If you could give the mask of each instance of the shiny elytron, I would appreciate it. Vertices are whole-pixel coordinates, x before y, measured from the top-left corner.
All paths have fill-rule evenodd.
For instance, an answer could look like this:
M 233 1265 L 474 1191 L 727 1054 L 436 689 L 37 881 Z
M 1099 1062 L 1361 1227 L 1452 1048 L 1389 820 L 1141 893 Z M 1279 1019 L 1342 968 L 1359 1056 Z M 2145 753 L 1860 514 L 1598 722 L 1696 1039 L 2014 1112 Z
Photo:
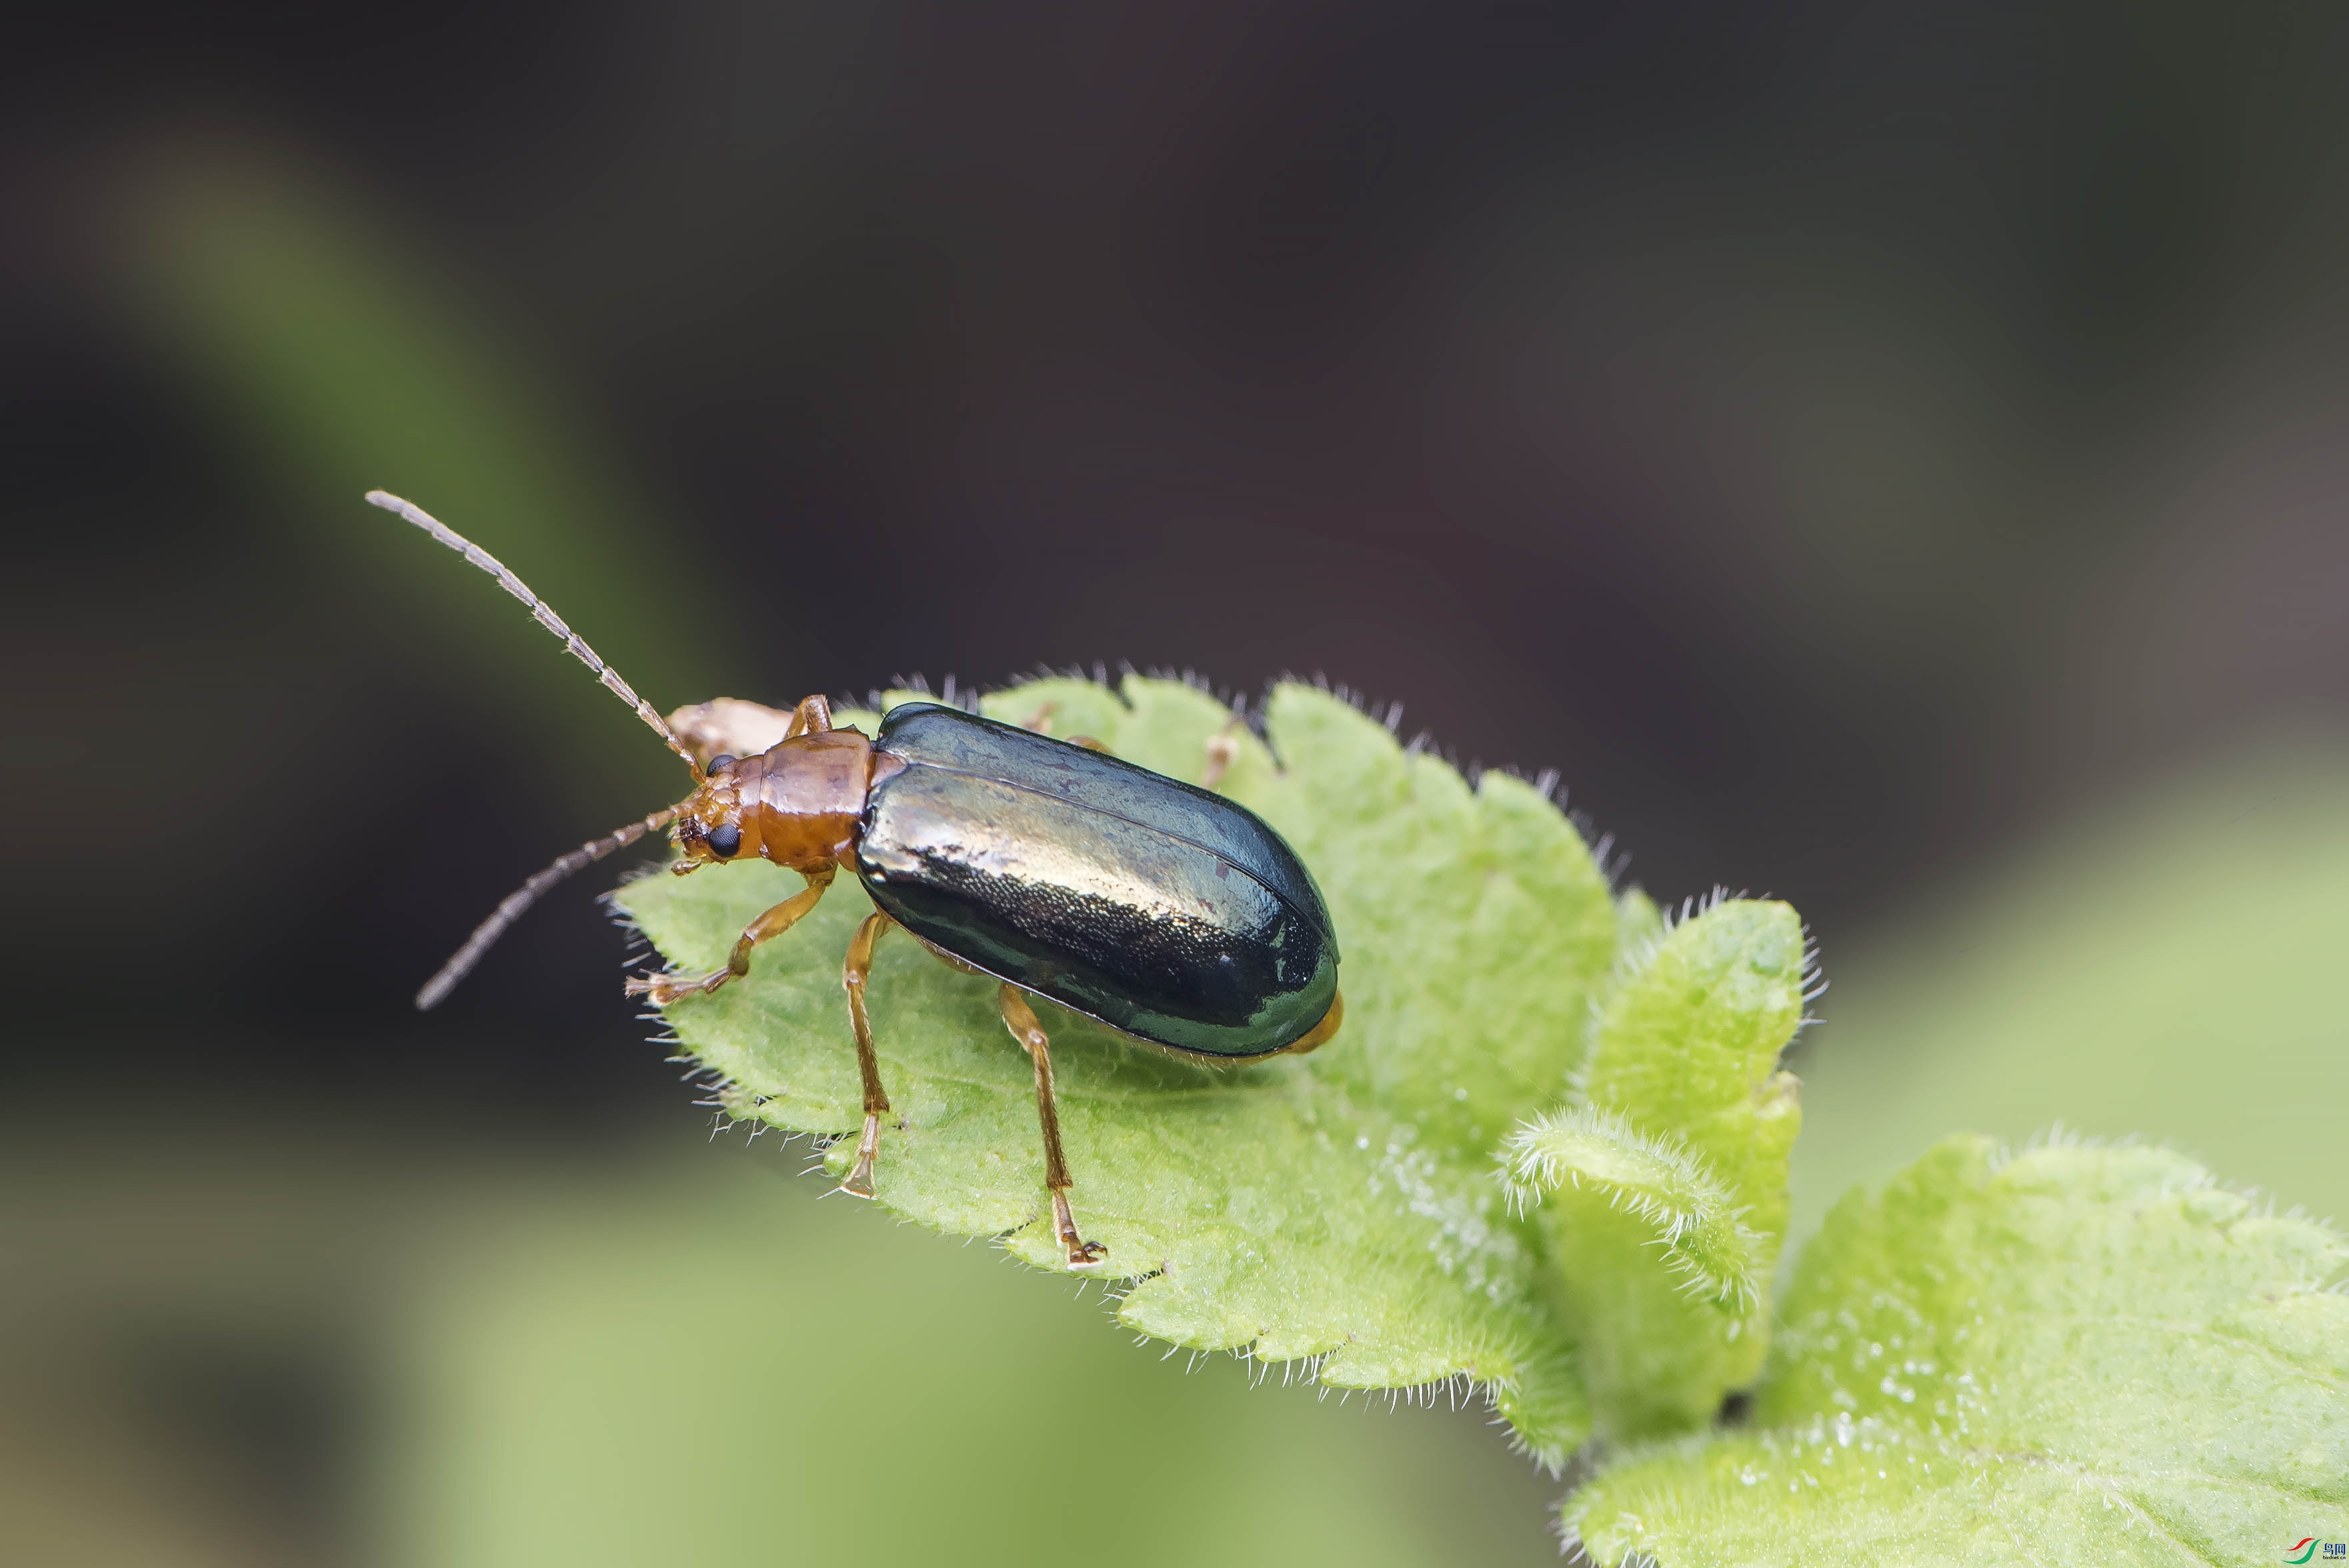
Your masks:
M 1062 740 L 1042 734 L 1045 714 L 1019 727 L 933 703 L 903 704 L 885 714 L 874 738 L 833 724 L 827 700 L 811 696 L 787 713 L 728 698 L 681 708 L 663 719 L 502 564 L 411 504 L 378 490 L 367 499 L 413 523 L 495 577 L 688 764 L 695 788 L 684 800 L 565 854 L 501 903 L 417 996 L 419 1008 L 436 1005 L 537 896 L 573 872 L 666 826 L 678 854 L 673 872 L 757 857 L 802 873 L 807 886 L 745 927 L 723 968 L 693 977 L 667 973 L 628 981 L 626 990 L 667 1008 L 748 975 L 753 952 L 811 911 L 846 864 L 876 906 L 851 940 L 843 975 L 864 1089 L 864 1128 L 845 1191 L 871 1198 L 883 1120 L 890 1115 L 864 997 L 878 940 L 901 928 L 952 968 L 997 981 L 999 1014 L 1033 1062 L 1045 1171 L 1056 1232 L 1072 1267 L 1098 1264 L 1106 1249 L 1081 1237 L 1073 1219 L 1046 1034 L 1028 999 L 1038 995 L 1148 1045 L 1203 1059 L 1235 1060 L 1312 1051 L 1335 1035 L 1342 1018 L 1334 932 L 1321 894 L 1293 850 L 1258 817 L 1222 796 L 1117 759 L 1081 736 Z M 1209 742 L 1206 777 L 1212 786 L 1229 754 Z
M 935 704 L 905 704 L 888 712 L 873 744 L 885 773 L 873 785 L 860 826 L 854 869 L 878 907 L 916 935 L 978 968 L 1154 1044 L 1217 1057 L 1253 1057 L 1288 1049 L 1319 1025 L 1336 998 L 1337 950 L 1323 899 L 1292 850 L 1259 819 L 1233 801 L 1096 751 Z

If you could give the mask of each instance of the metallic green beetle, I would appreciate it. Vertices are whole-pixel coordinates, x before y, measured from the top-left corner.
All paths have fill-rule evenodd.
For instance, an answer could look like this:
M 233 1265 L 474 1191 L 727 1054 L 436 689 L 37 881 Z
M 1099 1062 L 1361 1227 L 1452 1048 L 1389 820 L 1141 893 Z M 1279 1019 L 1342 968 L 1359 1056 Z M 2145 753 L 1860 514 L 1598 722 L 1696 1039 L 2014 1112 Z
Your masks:
M 833 726 L 827 700 L 811 696 L 788 713 L 727 698 L 677 710 L 665 721 L 506 568 L 411 504 L 375 491 L 370 496 L 492 573 L 689 765 L 696 786 L 688 799 L 563 856 L 502 903 L 418 996 L 419 1007 L 434 1006 L 538 894 L 582 867 L 667 826 L 680 854 L 673 872 L 759 857 L 802 873 L 808 885 L 744 929 L 724 967 L 698 976 L 662 975 L 629 981 L 626 991 L 667 1007 L 748 975 L 752 952 L 812 910 L 843 865 L 848 863 L 876 905 L 851 942 L 843 975 L 864 1088 L 864 1125 L 846 1191 L 870 1198 L 880 1130 L 889 1112 L 864 997 L 879 937 L 900 926 L 951 966 L 999 981 L 999 1011 L 1032 1061 L 1054 1226 L 1072 1267 L 1097 1264 L 1106 1249 L 1081 1238 L 1072 1217 L 1047 1037 L 1026 997 L 1032 993 L 1095 1018 L 1139 1042 L 1203 1059 L 1238 1060 L 1312 1050 L 1332 1037 L 1342 1021 L 1334 929 L 1318 886 L 1290 847 L 1257 816 L 1216 793 L 1129 764 L 1081 739 L 1062 740 L 930 702 L 902 705 L 886 713 L 874 738 Z

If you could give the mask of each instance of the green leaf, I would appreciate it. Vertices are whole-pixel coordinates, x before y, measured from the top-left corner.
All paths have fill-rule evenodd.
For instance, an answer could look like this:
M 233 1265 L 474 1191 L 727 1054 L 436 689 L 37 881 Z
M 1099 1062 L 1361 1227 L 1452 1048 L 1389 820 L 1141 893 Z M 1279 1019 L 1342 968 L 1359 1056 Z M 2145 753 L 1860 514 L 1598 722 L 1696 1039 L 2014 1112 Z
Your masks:
M 1838 1205 L 1802 1261 L 1755 1412 L 1760 1428 L 1633 1453 L 1568 1501 L 1566 1523 L 1594 1563 L 1646 1559 L 1661 1564 L 2273 1563 L 2306 1537 L 2349 1538 L 2349 1247 L 2329 1229 L 2219 1187 L 2199 1165 L 2158 1147 L 2053 1146 L 2001 1161 L 1987 1139 L 1947 1140 L 1878 1194 L 1855 1193 Z
M 1218 1071 L 1151 1052 L 1046 1005 L 1079 1217 L 1123 1284 L 1120 1320 L 1175 1345 L 1297 1362 L 1336 1387 L 1404 1387 L 1464 1377 L 1484 1386 L 1534 1452 L 1555 1464 L 1583 1439 L 1589 1420 L 1535 1227 L 1510 1215 L 1493 1153 L 1518 1122 L 1557 1099 L 1581 1059 L 1589 1009 L 1607 990 L 1617 948 L 1617 913 L 1604 877 L 1573 827 L 1535 788 L 1498 772 L 1471 783 L 1336 696 L 1293 684 L 1273 691 L 1265 716 L 1269 748 L 1207 696 L 1176 682 L 1129 678 L 1117 693 L 1078 680 L 1039 681 L 988 698 L 993 716 L 1096 737 L 1130 761 L 1197 781 L 1219 737 L 1237 748 L 1220 787 L 1278 827 L 1314 871 L 1337 923 L 1348 1021 L 1336 1040 L 1310 1057 Z M 909 941 L 884 943 L 869 992 L 885 1082 L 902 1123 L 884 1133 L 878 1197 L 889 1209 L 952 1233 L 993 1237 L 1039 1268 L 1064 1267 L 1050 1235 L 1029 1066 L 997 1018 L 991 983 L 946 969 Z M 666 1015 L 687 1052 L 722 1080 L 721 1101 L 733 1115 L 827 1136 L 852 1131 L 862 1114 L 841 984 L 841 956 L 868 900 L 845 878 L 789 937 L 761 951 L 749 981 L 678 1004 Z M 797 887 L 797 880 L 761 864 L 632 883 L 617 901 L 679 968 L 713 966 L 745 922 Z
M 1513 1143 L 1518 1181 L 1558 1190 L 1537 1210 L 1556 1264 L 1559 1303 L 1579 1354 L 1599 1435 L 1619 1442 L 1688 1431 L 1711 1421 L 1726 1394 L 1751 1382 L 1761 1367 L 1768 1322 L 1759 1286 L 1774 1269 L 1787 1215 L 1789 1158 L 1801 1119 L 1795 1080 L 1775 1065 L 1801 1019 L 1810 961 L 1799 919 L 1785 903 L 1738 900 L 1718 903 L 1667 929 L 1660 918 L 1642 919 L 1625 952 L 1621 975 L 1598 1017 L 1579 1106 L 1527 1128 Z
M 1800 1024 L 1813 962 L 1797 915 L 1784 903 L 1728 899 L 1684 920 L 1629 959 L 1630 974 L 1602 1013 L 1582 1088 L 1590 1103 L 1618 1110 L 1645 1130 L 1674 1133 L 1717 1169 L 1739 1201 L 1751 1206 L 1751 1224 L 1768 1233 L 1783 1233 L 1787 1211 L 1786 1170 L 1802 1116 L 1792 1075 L 1777 1071 L 1777 1060 Z
M 1712 1170 L 1679 1140 L 1657 1139 L 1640 1132 L 1617 1114 L 1585 1106 L 1539 1119 L 1512 1136 L 1506 1147 L 1514 1202 L 1526 1208 L 1563 1186 L 1590 1193 L 1615 1212 L 1628 1214 L 1644 1229 L 1683 1294 L 1750 1312 L 1758 1302 L 1761 1284 L 1756 1268 L 1764 1241 L 1742 1222 L 1744 1208 Z

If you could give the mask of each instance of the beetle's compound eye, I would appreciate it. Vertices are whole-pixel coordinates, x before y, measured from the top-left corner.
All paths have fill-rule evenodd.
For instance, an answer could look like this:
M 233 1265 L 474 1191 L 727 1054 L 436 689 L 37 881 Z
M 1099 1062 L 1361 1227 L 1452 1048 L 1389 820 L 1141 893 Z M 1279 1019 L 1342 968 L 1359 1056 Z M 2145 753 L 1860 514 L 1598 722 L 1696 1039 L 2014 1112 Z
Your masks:
M 733 857 L 740 851 L 741 835 L 739 826 L 731 823 L 724 823 L 709 830 L 706 836 L 706 841 L 712 853 L 722 859 Z
M 734 754 L 722 753 L 712 758 L 705 767 L 705 773 L 713 775 L 731 769 L 739 759 Z

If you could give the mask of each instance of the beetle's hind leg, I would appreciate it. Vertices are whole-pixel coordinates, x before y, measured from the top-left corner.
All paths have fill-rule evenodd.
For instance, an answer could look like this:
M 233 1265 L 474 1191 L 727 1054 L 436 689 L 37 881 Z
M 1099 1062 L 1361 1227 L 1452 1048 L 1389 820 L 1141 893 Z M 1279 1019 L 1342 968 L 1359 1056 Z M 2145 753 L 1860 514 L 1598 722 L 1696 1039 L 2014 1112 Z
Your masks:
M 1049 1038 L 1019 989 L 1006 982 L 1000 988 L 998 1007 L 1009 1030 L 1029 1053 L 1033 1062 L 1039 1116 L 1045 1154 L 1046 1185 L 1051 1193 L 1055 1229 L 1071 1267 L 1096 1266 L 1108 1251 L 1102 1244 L 1081 1239 L 1067 1195 L 1071 1183 L 1062 1147 L 1049 1048 Z
M 1241 754 L 1237 733 L 1244 722 L 1240 715 L 1236 711 L 1226 725 L 1205 742 L 1206 763 L 1201 781 L 1203 787 L 1210 790 L 1219 789 L 1224 776 Z
M 863 1088 L 864 1118 L 854 1169 L 839 1189 L 852 1195 L 869 1199 L 875 1196 L 873 1173 L 882 1119 L 892 1109 L 880 1080 L 876 1053 L 866 1006 L 865 992 L 879 937 L 895 923 L 887 914 L 877 911 L 863 921 L 850 944 L 843 970 Z
M 760 944 L 783 934 L 815 906 L 833 879 L 834 870 L 828 868 L 818 873 L 804 873 L 808 885 L 801 892 L 765 912 L 743 930 L 733 947 L 727 966 L 690 979 L 667 974 L 631 979 L 624 986 L 625 995 L 649 996 L 656 1006 L 666 1006 L 686 995 L 710 993 L 736 977 L 748 975 L 751 953 Z

